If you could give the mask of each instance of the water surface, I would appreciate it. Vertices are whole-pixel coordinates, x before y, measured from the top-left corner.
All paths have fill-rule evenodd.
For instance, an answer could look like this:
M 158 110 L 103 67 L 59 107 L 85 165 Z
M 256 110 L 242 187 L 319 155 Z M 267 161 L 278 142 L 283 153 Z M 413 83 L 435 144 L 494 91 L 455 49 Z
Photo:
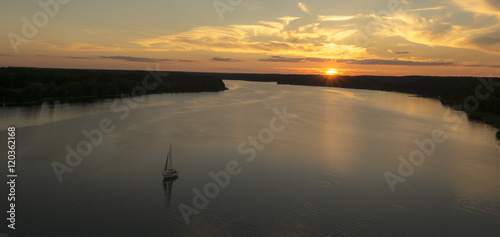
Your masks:
M 18 178 L 17 195 L 17 222 L 15 231 L 7 231 L 5 218 L 1 231 L 14 236 L 444 236 L 490 236 L 500 232 L 500 191 L 498 184 L 500 177 L 499 145 L 494 139 L 495 130 L 487 126 L 469 122 L 464 115 L 442 106 L 438 101 L 396 93 L 332 88 L 293 86 L 237 81 L 225 81 L 229 91 L 214 93 L 194 93 L 149 95 L 126 115 L 123 108 L 116 112 L 111 109 L 114 100 L 83 104 L 66 104 L 56 103 L 33 107 L 0 108 L 1 124 L 16 125 Z M 413 141 L 432 138 L 433 129 L 442 129 L 448 138 L 444 143 L 436 145 L 435 151 L 402 183 L 396 184 L 394 193 L 389 187 L 383 174 L 388 171 L 398 174 L 399 156 L 406 158 L 419 147 Z M 198 215 L 192 215 L 188 225 L 179 210 L 180 203 L 193 207 L 194 188 L 200 190 L 212 180 L 208 173 L 225 170 L 228 162 L 237 160 L 242 173 L 231 177 L 229 184 L 218 193 Z M 65 164 L 66 148 L 76 149 L 81 141 L 88 140 L 81 131 L 96 129 L 102 119 L 109 119 L 115 127 L 72 172 L 64 174 L 60 183 L 51 165 L 54 161 Z M 255 160 L 247 162 L 249 155 L 238 152 L 238 146 L 270 126 L 270 122 L 276 115 L 274 109 L 282 112 L 285 108 L 288 113 L 296 115 L 280 132 L 274 132 L 272 141 L 256 153 Z M 163 184 L 161 175 L 170 141 L 173 149 L 174 165 L 180 172 L 179 179 Z M 0 147 L 1 154 L 6 154 L 6 147 Z

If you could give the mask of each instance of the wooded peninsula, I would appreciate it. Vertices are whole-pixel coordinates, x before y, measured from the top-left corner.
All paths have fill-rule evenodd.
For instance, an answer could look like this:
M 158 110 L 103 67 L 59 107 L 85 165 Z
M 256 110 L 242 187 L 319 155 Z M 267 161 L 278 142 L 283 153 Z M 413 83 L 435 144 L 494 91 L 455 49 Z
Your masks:
M 224 82 L 219 78 L 213 76 L 179 72 L 132 71 L 120 70 L 100 70 L 66 69 L 25 68 L 9 67 L 0 69 L 0 100 L 3 105 L 27 105 L 38 104 L 44 101 L 76 101 L 113 98 L 128 96 L 138 96 L 146 94 L 192 92 L 216 92 L 226 90 Z

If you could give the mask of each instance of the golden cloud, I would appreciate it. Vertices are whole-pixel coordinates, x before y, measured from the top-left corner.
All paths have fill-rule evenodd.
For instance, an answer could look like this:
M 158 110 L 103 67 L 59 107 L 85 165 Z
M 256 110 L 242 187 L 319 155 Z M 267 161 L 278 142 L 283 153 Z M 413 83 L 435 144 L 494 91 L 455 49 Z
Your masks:
M 304 12 L 308 14 L 311 14 L 310 8 L 309 10 L 308 7 L 303 3 L 299 2 L 298 5 L 299 8 Z
M 319 15 L 318 18 L 321 21 L 344 21 L 353 19 L 356 16 L 348 16 L 330 15 Z
M 483 26 L 479 28 L 475 28 L 473 23 L 469 25 L 456 25 L 451 22 L 451 14 L 428 17 L 427 18 L 411 12 L 405 12 L 390 17 L 382 16 L 372 16 L 376 22 L 383 22 L 379 25 L 381 29 L 377 34 L 380 36 L 399 36 L 411 42 L 431 46 L 441 46 L 477 50 L 493 54 L 500 54 L 500 45 L 491 41 L 500 39 L 500 23 L 492 24 L 488 26 Z
M 473 1 L 467 0 L 452 0 L 452 2 L 459 6 L 462 10 L 475 13 L 478 14 L 495 15 L 500 16 L 500 1 L 496 0 L 477 0 Z
M 259 24 L 249 25 L 209 26 L 202 26 L 183 32 L 177 34 L 154 37 L 134 41 L 134 43 L 149 50 L 162 51 L 187 51 L 200 50 L 218 52 L 245 53 L 256 53 L 290 55 L 294 55 L 307 57 L 324 56 L 339 58 L 367 57 L 366 49 L 351 45 L 345 45 L 339 44 L 339 41 L 354 34 L 355 30 L 348 30 L 324 28 L 320 28 L 318 23 L 299 26 L 293 29 L 288 29 L 288 23 L 293 20 L 298 19 L 293 17 L 278 18 L 282 21 L 260 21 Z

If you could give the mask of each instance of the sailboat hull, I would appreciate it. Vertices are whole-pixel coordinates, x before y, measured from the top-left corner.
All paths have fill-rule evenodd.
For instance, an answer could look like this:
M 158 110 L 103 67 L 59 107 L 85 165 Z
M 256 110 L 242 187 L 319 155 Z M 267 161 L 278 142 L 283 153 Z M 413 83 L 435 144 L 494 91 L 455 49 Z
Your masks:
M 171 181 L 174 181 L 178 179 L 178 176 L 174 176 L 176 177 L 163 178 L 163 179 L 162 183 L 165 184 Z
M 166 171 L 163 173 L 163 177 L 166 179 L 170 178 L 174 178 L 178 176 L 178 171 L 174 170 L 170 171 Z

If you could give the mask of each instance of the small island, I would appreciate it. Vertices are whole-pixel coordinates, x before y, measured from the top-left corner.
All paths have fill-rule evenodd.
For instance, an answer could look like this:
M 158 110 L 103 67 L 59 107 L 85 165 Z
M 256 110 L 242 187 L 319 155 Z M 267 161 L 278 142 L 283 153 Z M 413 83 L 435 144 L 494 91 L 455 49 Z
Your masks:
M 68 101 L 79 101 L 112 98 L 127 96 L 135 96 L 147 94 L 191 92 L 217 92 L 227 90 L 222 79 L 211 75 L 205 75 L 183 72 L 160 72 L 113 70 L 62 69 L 8 67 L 0 69 L 0 100 L 2 105 L 28 105 L 39 104 L 45 101 L 53 101 L 57 100 Z M 144 88 L 138 91 L 133 88 Z

